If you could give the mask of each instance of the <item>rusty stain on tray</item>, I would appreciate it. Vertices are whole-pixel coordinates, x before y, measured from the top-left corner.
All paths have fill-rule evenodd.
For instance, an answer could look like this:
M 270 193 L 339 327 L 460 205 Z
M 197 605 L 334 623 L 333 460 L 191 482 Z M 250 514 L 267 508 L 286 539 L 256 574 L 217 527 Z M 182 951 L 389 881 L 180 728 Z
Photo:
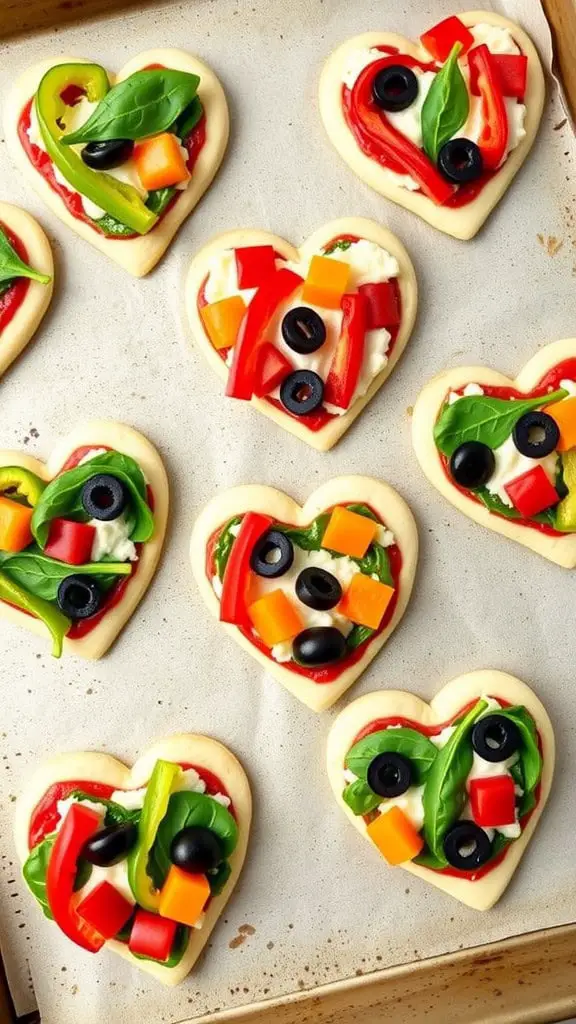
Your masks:
M 558 239 L 555 235 L 546 236 L 539 232 L 536 237 L 541 246 L 545 249 L 550 256 L 555 256 L 560 251 L 564 244 L 564 239 Z

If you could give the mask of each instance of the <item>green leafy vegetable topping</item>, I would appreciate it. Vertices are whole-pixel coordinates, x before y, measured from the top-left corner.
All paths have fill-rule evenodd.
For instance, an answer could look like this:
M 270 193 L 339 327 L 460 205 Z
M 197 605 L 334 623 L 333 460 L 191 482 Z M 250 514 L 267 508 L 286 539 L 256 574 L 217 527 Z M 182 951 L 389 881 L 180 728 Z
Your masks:
M 416 785 L 421 785 L 425 780 L 439 753 L 438 749 L 427 736 L 414 729 L 407 727 L 380 730 L 365 737 L 355 743 L 346 756 L 345 766 L 361 779 L 367 781 L 368 768 L 372 760 L 381 753 L 397 753 L 407 758 L 411 763 L 415 776 L 414 780 Z
M 43 622 L 52 638 L 52 655 L 58 659 L 62 653 L 64 639 L 71 625 L 71 620 L 62 613 L 59 608 L 42 598 L 32 594 L 20 586 L 4 572 L 0 570 L 0 600 L 4 601 L 29 614 Z
M 233 545 L 236 538 L 232 530 L 241 524 L 242 520 L 242 516 L 236 516 L 228 522 L 218 537 L 214 553 L 215 564 L 217 573 L 220 580 L 223 580 L 224 574 Z
M 90 795 L 81 790 L 75 790 L 69 796 L 77 801 L 95 803 L 106 807 L 106 813 L 104 821 L 105 826 L 129 823 L 138 823 L 141 816 L 141 809 L 128 809 L 119 804 L 114 801 L 98 796 Z
M 458 63 L 458 57 L 462 48 L 461 43 L 455 43 L 446 62 L 434 78 L 421 110 L 421 119 L 423 146 L 430 159 L 435 163 L 441 148 L 451 138 L 466 121 L 469 111 L 469 99 L 467 87 Z
M 36 271 L 20 259 L 1 226 L 0 227 L 0 292 L 6 289 L 2 287 L 5 283 L 8 286 L 14 279 L 24 277 L 38 282 L 45 285 L 51 281 L 51 276 Z
M 445 404 L 435 425 L 434 438 L 437 448 L 449 459 L 456 449 L 465 442 L 478 440 L 494 450 L 503 444 L 510 435 L 518 419 L 526 412 L 563 399 L 567 394 L 566 390 L 560 389 L 548 395 L 524 400 L 509 400 L 484 396 L 464 396 L 452 404 Z
M 110 577 L 114 580 L 117 576 L 130 575 L 132 570 L 130 563 L 116 563 L 112 562 L 90 563 L 74 567 L 44 555 L 40 549 L 33 546 L 18 553 L 0 552 L 0 564 L 4 573 L 31 594 L 35 595 L 49 601 L 56 600 L 60 583 L 73 573 L 97 577 L 106 584 Z
M 238 826 L 232 814 L 221 804 L 208 795 L 181 790 L 170 797 L 167 811 L 158 829 L 148 862 L 148 873 L 157 889 L 161 888 L 171 866 L 170 851 L 172 840 L 183 829 L 190 826 L 201 826 L 212 830 L 220 842 L 224 859 L 228 858 L 234 850 L 238 841 Z M 221 874 L 218 884 L 223 885 Z M 208 875 L 209 882 L 212 876 Z
M 46 876 L 50 858 L 57 833 L 52 833 L 32 850 L 23 866 L 23 876 L 30 890 L 40 906 L 45 916 L 49 919 L 53 919 L 46 893 Z M 74 887 L 75 891 L 80 890 L 88 881 L 91 875 L 92 867 L 87 861 L 82 860 L 79 864 Z
M 350 248 L 353 243 L 351 239 L 340 239 L 331 243 L 324 251 L 325 255 L 329 255 L 336 251 L 346 251 Z
M 342 794 L 343 800 L 350 808 L 355 815 L 365 815 L 376 809 L 382 801 L 382 797 L 375 793 L 367 783 L 359 779 L 346 786 Z

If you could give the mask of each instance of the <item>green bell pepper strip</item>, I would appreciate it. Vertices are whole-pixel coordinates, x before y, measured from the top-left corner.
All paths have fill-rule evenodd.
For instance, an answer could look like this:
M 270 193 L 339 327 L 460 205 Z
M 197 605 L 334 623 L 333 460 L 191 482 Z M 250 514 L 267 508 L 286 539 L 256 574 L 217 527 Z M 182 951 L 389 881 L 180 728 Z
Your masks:
M 559 531 L 569 532 L 576 530 L 576 448 L 563 453 L 561 457 L 564 483 L 568 490 L 567 494 L 555 509 L 555 519 L 554 526 Z
M 53 644 L 52 652 L 53 656 L 58 658 L 62 655 L 63 639 L 71 625 L 71 621 L 56 607 L 51 603 L 41 598 L 28 593 L 14 582 L 0 570 L 0 599 L 5 601 L 21 610 L 30 614 L 43 622 L 52 636 Z
M 174 783 L 181 771 L 179 765 L 159 759 L 155 766 L 148 784 L 138 827 L 138 840 L 128 857 L 128 879 L 130 887 L 138 904 L 145 909 L 152 912 L 158 912 L 160 892 L 153 888 L 152 881 L 147 872 L 148 858 L 161 822 L 167 811 L 170 797 Z
M 154 226 L 158 219 L 157 215 L 146 206 L 136 189 L 103 172 L 95 171 L 86 166 L 78 152 L 61 141 L 66 132 L 65 119 L 68 108 L 61 96 L 68 87 L 76 86 L 83 90 L 91 102 L 100 101 L 110 89 L 107 72 L 96 64 L 60 64 L 52 68 L 42 78 L 35 97 L 35 109 L 41 133 L 49 156 L 73 188 L 140 235 L 144 235 Z
M 0 467 L 0 494 L 10 491 L 15 491 L 12 497 L 25 498 L 28 504 L 32 507 L 36 505 L 46 485 L 36 474 L 22 467 L 16 466 Z

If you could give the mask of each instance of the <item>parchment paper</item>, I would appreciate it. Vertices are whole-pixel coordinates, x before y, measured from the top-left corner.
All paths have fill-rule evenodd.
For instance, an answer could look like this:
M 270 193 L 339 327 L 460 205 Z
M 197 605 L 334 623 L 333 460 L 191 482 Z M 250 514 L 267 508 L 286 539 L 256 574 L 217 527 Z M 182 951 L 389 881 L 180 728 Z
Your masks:
M 231 104 L 233 129 L 229 155 L 214 185 L 152 277 L 135 282 L 60 224 L 25 185 L 0 145 L 0 197 L 27 206 L 47 228 L 56 251 L 59 279 L 52 312 L 34 343 L 0 384 L 0 443 L 44 455 L 80 418 L 122 418 L 147 434 L 160 447 L 172 480 L 173 514 L 163 564 L 148 595 L 110 654 L 99 663 L 52 660 L 47 643 L 1 622 L 0 733 L 0 934 L 19 1011 L 29 1009 L 28 963 L 45 1024 L 176 1022 L 189 1017 L 575 919 L 576 725 L 574 627 L 576 576 L 467 521 L 428 486 L 411 451 L 409 409 L 423 383 L 443 366 L 483 361 L 513 375 L 541 343 L 576 334 L 574 193 L 572 183 L 575 149 L 558 100 L 551 98 L 533 154 L 477 240 L 465 244 L 447 238 L 361 185 L 330 148 L 317 114 L 316 87 L 321 64 L 332 48 L 350 35 L 380 27 L 417 34 L 454 10 L 453 0 L 384 5 L 380 0 L 200 1 L 171 5 L 12 43 L 0 53 L 0 96 L 20 70 L 43 56 L 71 52 L 115 66 L 153 44 L 183 46 L 205 58 L 222 78 Z M 416 512 L 423 546 L 413 601 L 399 630 L 347 698 L 386 685 L 413 690 L 427 698 L 457 673 L 485 666 L 511 671 L 535 686 L 556 725 L 559 753 L 556 782 L 547 813 L 507 895 L 493 911 L 479 915 L 397 869 L 391 871 L 344 820 L 330 793 L 323 762 L 326 732 L 338 709 L 317 717 L 283 691 L 222 633 L 194 589 L 188 562 L 189 531 L 196 512 L 220 488 L 257 480 L 283 488 L 302 501 L 320 481 L 351 470 L 381 476 L 398 488 Z M 206 954 L 186 985 L 167 991 L 109 954 L 90 959 L 46 921 L 20 881 L 11 838 L 12 801 L 40 757 L 65 749 L 105 749 L 131 762 L 155 737 L 186 729 L 210 732 L 235 749 L 251 774 L 256 803 L 254 834 L 243 878 Z M 420 321 L 398 369 L 343 441 L 328 456 L 315 453 L 242 404 L 223 401 L 221 383 L 185 339 L 181 313 L 181 281 L 190 255 L 218 231 L 239 226 L 262 226 L 297 242 L 325 220 L 350 213 L 378 218 L 399 234 L 412 253 L 421 285 Z M 524 23 L 550 61 L 549 36 L 538 4 L 518 1 L 492 6 Z

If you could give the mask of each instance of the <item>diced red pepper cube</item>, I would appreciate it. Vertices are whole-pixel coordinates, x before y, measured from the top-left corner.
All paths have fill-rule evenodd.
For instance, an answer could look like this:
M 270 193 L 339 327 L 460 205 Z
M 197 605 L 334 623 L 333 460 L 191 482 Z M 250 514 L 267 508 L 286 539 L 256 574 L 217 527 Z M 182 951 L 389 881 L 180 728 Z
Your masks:
M 55 518 L 51 523 L 48 540 L 44 549 L 44 554 L 61 561 L 73 565 L 80 565 L 91 561 L 91 552 L 96 530 L 92 525 L 59 518 Z
M 295 369 L 288 359 L 271 342 L 267 342 L 262 345 L 259 353 L 256 368 L 254 388 L 254 396 L 263 397 L 271 393 L 284 379 L 284 378 Z
M 559 500 L 559 495 L 549 479 L 542 466 L 538 465 L 503 486 L 518 512 L 525 518 L 529 518 L 556 504 Z
M 237 271 L 238 286 L 241 290 L 259 287 L 276 269 L 274 248 L 268 244 L 261 246 L 253 246 L 235 249 L 235 255 Z
M 92 890 L 76 908 L 77 914 L 106 940 L 114 938 L 131 917 L 134 907 L 117 889 L 108 882 L 104 880 Z
M 491 54 L 491 61 L 502 92 L 504 96 L 523 100 L 526 90 L 528 59 L 525 54 Z M 476 47 L 468 53 L 470 77 L 470 90 L 473 95 L 480 95 L 480 90 L 478 86 L 478 77 L 479 69 L 475 57 Z
M 470 802 L 473 819 L 476 824 L 485 827 L 495 827 L 509 825 L 515 823 L 515 787 L 513 778 L 507 774 L 505 775 L 474 779 L 470 783 L 469 790 Z
M 399 325 L 401 318 L 401 308 L 399 288 L 395 279 L 389 281 L 370 284 L 361 285 L 358 290 L 366 300 L 367 330 L 394 327 Z
M 132 928 L 128 945 L 131 953 L 163 962 L 167 960 L 170 956 L 178 924 L 177 922 L 160 916 L 139 908 L 136 914 Z
M 466 52 L 474 43 L 474 36 L 457 16 L 450 16 L 425 33 L 420 38 L 422 43 L 435 60 L 442 62 L 446 61 L 455 43 L 460 42 L 462 46 L 461 54 Z

